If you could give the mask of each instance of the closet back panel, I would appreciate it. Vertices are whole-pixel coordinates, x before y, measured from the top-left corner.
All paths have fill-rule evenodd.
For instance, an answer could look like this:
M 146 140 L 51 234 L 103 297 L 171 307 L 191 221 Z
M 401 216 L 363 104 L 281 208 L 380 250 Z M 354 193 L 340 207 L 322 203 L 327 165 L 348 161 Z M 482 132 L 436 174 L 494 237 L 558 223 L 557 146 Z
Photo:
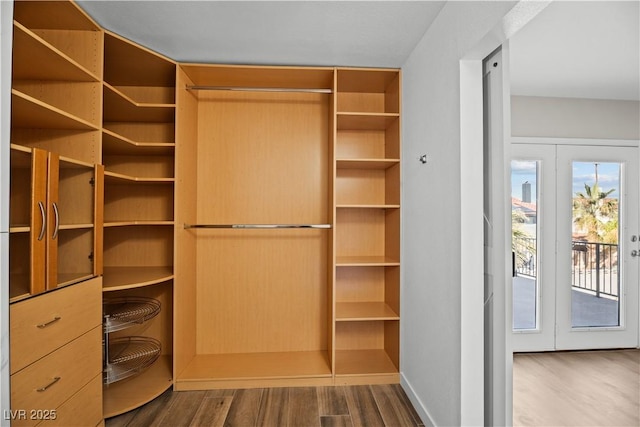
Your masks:
M 329 134 L 330 96 L 323 94 L 201 91 L 199 95 L 198 128 L 198 164 L 197 217 L 200 224 L 271 224 L 328 223 L 330 219 L 329 180 Z M 329 230 L 246 230 L 198 230 L 197 263 L 197 354 L 208 354 L 327 350 L 328 306 L 327 295 Z

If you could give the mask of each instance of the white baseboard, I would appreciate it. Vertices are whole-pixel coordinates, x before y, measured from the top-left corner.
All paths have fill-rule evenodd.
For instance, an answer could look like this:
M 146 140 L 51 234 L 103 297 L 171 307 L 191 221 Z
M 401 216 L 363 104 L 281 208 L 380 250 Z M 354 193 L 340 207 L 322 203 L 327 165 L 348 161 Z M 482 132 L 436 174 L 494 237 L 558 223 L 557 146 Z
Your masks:
M 411 402 L 421 419 L 424 425 L 430 427 L 436 427 L 436 425 L 425 406 L 416 394 L 413 388 L 402 372 L 400 375 L 400 383 L 407 396 Z

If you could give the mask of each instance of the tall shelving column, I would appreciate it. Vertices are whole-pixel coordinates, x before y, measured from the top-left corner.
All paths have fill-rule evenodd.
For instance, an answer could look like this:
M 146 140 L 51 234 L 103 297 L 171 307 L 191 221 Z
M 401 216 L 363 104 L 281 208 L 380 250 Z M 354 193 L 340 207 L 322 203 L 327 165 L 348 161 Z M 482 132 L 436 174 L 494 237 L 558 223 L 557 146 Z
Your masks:
M 103 32 L 84 12 L 71 2 L 34 2 L 18 1 L 14 8 L 11 130 L 12 160 L 10 251 L 10 299 L 15 301 L 43 291 L 80 282 L 99 274 L 96 262 L 99 227 L 95 227 L 96 203 L 95 183 L 98 178 L 93 164 L 99 163 L 100 152 L 102 54 Z M 44 160 L 36 165 L 18 159 L 36 156 Z M 32 173 L 41 176 L 40 182 L 34 182 Z M 29 206 L 32 202 L 36 209 L 31 213 Z M 44 229 L 55 233 L 47 233 L 45 240 Z M 29 203 L 29 193 L 34 199 Z M 36 191 L 43 192 L 36 198 Z
M 399 381 L 400 257 L 400 71 L 384 69 L 343 69 L 337 69 L 336 132 L 335 150 L 336 166 L 335 184 L 336 216 L 335 244 L 336 248 L 335 298 L 335 384 L 350 384 L 394 383 Z
M 161 358 L 136 376 L 104 385 L 104 412 L 106 418 L 131 410 L 153 399 L 172 386 L 173 308 L 174 187 L 175 119 L 175 63 L 108 31 L 105 35 L 104 84 L 103 144 L 102 157 L 105 170 L 104 223 L 104 304 L 110 304 L 113 300 L 151 298 L 160 304 L 160 312 L 155 318 L 138 326 L 108 334 L 109 340 L 122 342 L 121 337 L 141 336 L 131 341 L 132 345 L 160 346 Z

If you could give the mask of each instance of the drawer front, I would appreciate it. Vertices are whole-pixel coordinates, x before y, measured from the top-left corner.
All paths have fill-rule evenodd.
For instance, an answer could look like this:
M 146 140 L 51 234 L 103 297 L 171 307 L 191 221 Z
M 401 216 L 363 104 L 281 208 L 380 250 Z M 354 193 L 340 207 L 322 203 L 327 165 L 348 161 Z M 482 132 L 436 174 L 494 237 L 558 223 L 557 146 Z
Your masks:
M 56 410 L 63 403 L 88 383 L 102 371 L 102 353 L 101 349 L 102 327 L 96 327 L 87 333 L 15 374 L 11 376 L 11 408 L 14 413 L 27 413 L 25 419 L 14 419 L 12 426 L 28 426 L 33 425 L 42 420 L 31 416 L 34 412 Z
M 102 323 L 102 277 L 93 279 L 73 285 L 10 305 L 10 338 L 11 370 L 12 374 L 46 355 Z
M 60 406 L 52 415 L 38 424 L 39 427 L 50 427 L 95 426 L 99 424 L 103 421 L 102 394 L 102 375 L 100 374 L 78 392 Z

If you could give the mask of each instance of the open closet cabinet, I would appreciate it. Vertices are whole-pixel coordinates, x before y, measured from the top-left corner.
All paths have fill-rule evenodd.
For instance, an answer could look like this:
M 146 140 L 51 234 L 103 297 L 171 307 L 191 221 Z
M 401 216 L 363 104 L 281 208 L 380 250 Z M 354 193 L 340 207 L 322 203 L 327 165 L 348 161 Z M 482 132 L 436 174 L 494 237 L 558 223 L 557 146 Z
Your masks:
M 176 390 L 278 386 L 390 383 L 399 382 L 400 114 L 400 75 L 398 70 L 376 69 L 225 66 L 219 65 L 179 64 L 177 82 L 176 223 L 175 351 Z
M 16 1 L 15 5 L 12 79 L 10 225 L 9 229 L 11 400 L 12 409 L 56 409 L 58 422 L 92 425 L 145 404 L 172 387 L 176 390 L 308 385 L 395 383 L 399 381 L 400 261 L 400 70 L 377 69 L 180 64 L 101 28 L 72 1 Z M 14 425 L 34 425 L 36 420 L 14 420 Z

